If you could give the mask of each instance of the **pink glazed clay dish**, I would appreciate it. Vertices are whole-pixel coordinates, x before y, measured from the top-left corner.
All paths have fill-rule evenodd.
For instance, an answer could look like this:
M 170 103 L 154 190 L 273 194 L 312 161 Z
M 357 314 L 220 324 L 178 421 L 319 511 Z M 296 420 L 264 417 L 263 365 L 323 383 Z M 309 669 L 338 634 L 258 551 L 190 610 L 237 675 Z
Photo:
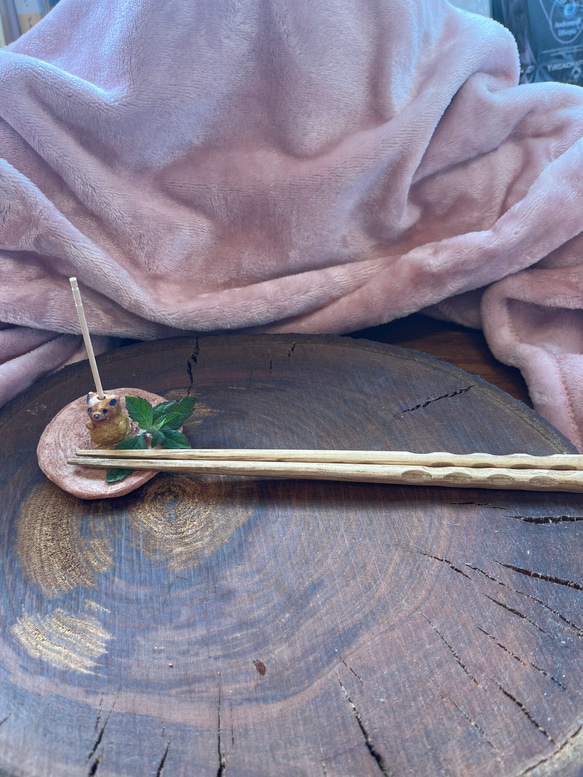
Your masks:
M 66 406 L 52 419 L 41 436 L 37 449 L 37 457 L 40 468 L 49 479 L 61 488 L 79 498 L 88 500 L 121 496 L 134 490 L 153 478 L 157 473 L 153 471 L 134 472 L 121 481 L 109 484 L 105 482 L 105 470 L 94 468 L 74 466 L 67 463 L 68 458 L 75 456 L 77 449 L 86 449 L 94 447 L 88 430 L 85 425 L 87 417 L 86 408 L 86 394 Z M 129 388 L 118 388 L 105 391 L 118 396 L 125 412 L 125 396 L 138 396 L 144 398 L 153 405 L 166 401 L 164 397 L 139 389 Z M 140 432 L 137 424 L 131 420 L 130 437 Z

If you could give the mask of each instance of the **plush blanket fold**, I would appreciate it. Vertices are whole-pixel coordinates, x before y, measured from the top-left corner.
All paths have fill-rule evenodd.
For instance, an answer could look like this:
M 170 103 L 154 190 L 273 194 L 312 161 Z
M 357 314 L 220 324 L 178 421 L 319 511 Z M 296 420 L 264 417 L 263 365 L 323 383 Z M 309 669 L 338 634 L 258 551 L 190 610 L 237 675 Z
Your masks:
M 441 0 L 238 0 L 62 0 L 42 22 L 0 54 L 0 340 L 0 404 L 80 354 L 79 328 L 67 278 L 78 276 L 91 329 L 103 350 L 117 337 L 149 339 L 184 333 L 225 330 L 345 333 L 429 308 L 463 324 L 482 326 L 496 357 L 523 370 L 536 408 L 579 446 L 583 445 L 583 404 L 577 388 L 583 377 L 583 209 L 579 203 L 583 179 L 583 89 L 557 84 L 518 85 L 517 51 L 511 35 L 493 21 L 457 10 Z

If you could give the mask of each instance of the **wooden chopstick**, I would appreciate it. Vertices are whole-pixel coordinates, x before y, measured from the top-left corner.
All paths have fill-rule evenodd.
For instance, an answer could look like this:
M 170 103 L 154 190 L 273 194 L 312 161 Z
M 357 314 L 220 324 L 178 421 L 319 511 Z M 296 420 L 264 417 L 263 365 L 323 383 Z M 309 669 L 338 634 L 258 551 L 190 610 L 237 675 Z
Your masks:
M 131 459 L 197 461 L 256 461 L 355 464 L 412 465 L 435 467 L 480 467 L 512 469 L 583 470 L 583 455 L 573 454 L 556 454 L 545 456 L 536 456 L 525 454 L 498 455 L 485 453 L 457 454 L 438 452 L 423 454 L 401 451 L 319 450 L 285 449 L 161 449 L 131 450 L 81 449 L 76 451 L 77 457 Z
M 78 456 L 68 460 L 71 465 L 97 467 L 262 477 L 309 479 L 458 487 L 583 492 L 583 456 L 558 454 L 541 457 L 514 454 L 506 456 L 487 454 L 456 455 L 448 453 L 416 454 L 407 452 L 264 450 L 181 449 L 177 450 L 156 449 L 140 451 L 133 450 L 119 451 L 95 450 L 78 452 Z

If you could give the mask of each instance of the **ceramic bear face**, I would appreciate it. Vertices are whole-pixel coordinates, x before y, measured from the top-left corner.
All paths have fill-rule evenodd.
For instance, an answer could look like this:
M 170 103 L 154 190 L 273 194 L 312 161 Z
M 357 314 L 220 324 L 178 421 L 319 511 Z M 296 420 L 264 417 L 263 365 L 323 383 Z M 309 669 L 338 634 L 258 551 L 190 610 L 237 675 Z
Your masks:
M 126 438 L 130 429 L 130 420 L 123 410 L 119 397 L 112 394 L 105 394 L 101 400 L 96 393 L 90 392 L 86 398 L 87 421 L 86 426 L 89 431 L 92 442 L 97 448 L 104 448 L 113 447 Z
M 121 406 L 118 398 L 114 395 L 104 394 L 103 400 L 99 398 L 95 392 L 89 392 L 86 398 L 88 419 L 94 424 L 98 424 L 115 418 L 119 416 L 121 412 Z

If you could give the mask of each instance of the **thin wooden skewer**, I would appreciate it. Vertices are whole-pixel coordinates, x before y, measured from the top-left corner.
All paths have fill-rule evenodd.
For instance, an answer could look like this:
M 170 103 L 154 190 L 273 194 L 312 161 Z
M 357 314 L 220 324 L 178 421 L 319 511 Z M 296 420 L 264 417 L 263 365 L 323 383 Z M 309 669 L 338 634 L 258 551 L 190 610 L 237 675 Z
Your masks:
M 571 454 L 555 454 L 547 456 L 534 456 L 526 454 L 497 455 L 488 453 L 456 454 L 441 452 L 422 454 L 400 451 L 297 450 L 293 449 L 177 449 L 119 450 L 89 449 L 76 451 L 78 457 L 97 457 L 123 460 L 129 458 L 134 459 L 195 461 L 199 460 L 214 461 L 297 462 L 302 463 L 399 465 L 433 467 L 452 467 L 555 470 L 583 470 L 583 455 Z
M 97 366 L 93 347 L 85 315 L 81 296 L 76 276 L 69 279 L 74 299 L 76 309 L 81 328 L 85 346 L 87 353 L 91 370 L 96 388 L 96 392 L 99 399 L 104 399 L 104 394 L 100 377 Z
M 107 468 L 125 468 L 135 470 L 151 470 L 184 473 L 325 480 L 377 483 L 472 488 L 583 492 L 583 472 L 575 470 L 566 471 L 542 469 L 510 469 L 486 467 L 427 467 L 416 465 L 397 465 L 264 461 L 226 461 L 165 459 L 161 458 L 89 457 L 83 456 L 69 459 L 69 464 Z

